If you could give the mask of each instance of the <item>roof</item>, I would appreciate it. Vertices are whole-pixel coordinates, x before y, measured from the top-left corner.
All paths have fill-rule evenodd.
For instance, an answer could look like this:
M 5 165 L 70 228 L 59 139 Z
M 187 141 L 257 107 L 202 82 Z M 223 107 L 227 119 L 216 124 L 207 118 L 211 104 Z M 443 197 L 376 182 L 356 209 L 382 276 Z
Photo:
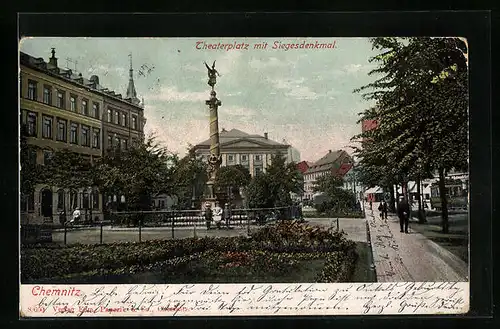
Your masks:
M 346 159 L 352 160 L 348 153 L 343 150 L 338 150 L 336 151 L 330 151 L 324 156 L 314 163 L 306 172 L 306 174 L 311 173 L 318 172 L 331 171 L 337 163 L 340 166 L 342 160 L 348 158 Z
M 286 147 L 289 145 L 279 143 L 270 139 L 269 139 L 264 136 L 256 135 L 252 135 L 237 129 L 232 129 L 228 131 L 223 129 L 219 134 L 219 142 L 221 146 L 229 144 L 242 140 L 251 141 L 255 142 L 259 144 L 271 146 L 281 146 Z M 197 147 L 210 146 L 212 141 L 208 139 L 194 146 Z
M 142 107 L 132 102 L 128 99 L 124 99 L 121 94 L 116 93 L 113 91 L 106 88 L 99 84 L 99 78 L 95 75 L 88 79 L 83 77 L 81 73 L 77 74 L 70 69 L 65 69 L 58 67 L 53 67 L 42 58 L 36 58 L 24 52 L 20 52 L 20 64 L 42 71 L 47 74 L 52 75 L 58 78 L 72 83 L 81 85 L 94 91 L 102 93 L 108 96 L 116 98 L 116 99 L 136 106 L 142 109 Z

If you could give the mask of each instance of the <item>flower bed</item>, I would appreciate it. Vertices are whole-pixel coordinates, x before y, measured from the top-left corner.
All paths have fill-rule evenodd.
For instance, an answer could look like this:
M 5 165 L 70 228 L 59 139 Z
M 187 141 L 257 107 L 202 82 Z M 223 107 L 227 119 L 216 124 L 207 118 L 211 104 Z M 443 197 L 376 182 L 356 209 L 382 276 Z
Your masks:
M 44 279 L 52 279 L 56 281 L 90 277 L 130 275 L 148 272 L 161 273 L 165 283 L 182 279 L 186 281 L 203 282 L 214 280 L 218 282 L 257 282 L 262 279 L 279 278 L 308 267 L 307 262 L 320 259 L 325 264 L 322 270 L 316 276 L 316 280 L 322 282 L 337 282 L 348 281 L 353 270 L 356 259 L 354 243 L 346 239 L 343 234 L 317 227 L 313 227 L 296 222 L 286 222 L 263 228 L 250 237 L 193 238 L 178 240 L 158 240 L 139 243 L 118 243 L 102 245 L 74 245 L 66 247 L 39 248 L 23 248 L 21 252 L 21 272 L 23 283 L 34 282 Z

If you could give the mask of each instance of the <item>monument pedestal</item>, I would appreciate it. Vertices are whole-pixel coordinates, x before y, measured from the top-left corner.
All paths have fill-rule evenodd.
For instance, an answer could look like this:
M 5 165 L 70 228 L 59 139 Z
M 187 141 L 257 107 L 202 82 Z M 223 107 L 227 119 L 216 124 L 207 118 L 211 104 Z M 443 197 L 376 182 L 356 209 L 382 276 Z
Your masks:
M 203 200 L 202 201 L 202 208 L 203 210 L 206 209 L 206 206 L 208 203 L 213 210 L 216 205 L 217 199 L 216 199 L 213 188 L 213 182 L 209 181 L 206 186 Z

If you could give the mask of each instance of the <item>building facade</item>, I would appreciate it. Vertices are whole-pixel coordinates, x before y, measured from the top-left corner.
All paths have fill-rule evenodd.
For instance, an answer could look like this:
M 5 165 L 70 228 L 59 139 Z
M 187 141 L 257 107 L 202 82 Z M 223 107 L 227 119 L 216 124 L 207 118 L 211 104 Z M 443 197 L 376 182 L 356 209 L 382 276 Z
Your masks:
M 337 175 L 343 177 L 352 167 L 353 159 L 346 151 L 342 150 L 333 151 L 329 150 L 327 154 L 310 166 L 304 174 L 304 191 L 303 200 L 312 200 L 315 193 L 314 190 L 315 183 L 317 179 L 325 175 Z M 345 188 L 349 188 L 349 186 L 344 186 Z
M 270 139 L 265 132 L 263 136 L 257 135 L 252 135 L 237 129 L 228 130 L 222 129 L 219 135 L 220 147 L 222 159 L 222 166 L 241 165 L 248 169 L 252 177 L 261 172 L 265 172 L 267 167 L 271 162 L 272 155 L 279 153 L 287 157 L 287 164 L 293 161 L 292 156 L 292 152 L 289 153 L 290 145 L 279 143 Z M 198 144 L 193 147 L 195 154 L 201 157 L 204 161 L 208 161 L 210 153 L 210 140 L 208 139 Z
M 100 86 L 97 75 L 87 79 L 69 69 L 59 68 L 54 48 L 52 54 L 48 62 L 21 52 L 20 57 L 19 95 L 20 99 L 20 122 L 28 144 L 36 146 L 30 155 L 31 159 L 42 165 L 48 162 L 55 151 L 65 149 L 82 155 L 91 162 L 103 155 L 103 151 L 107 146 L 105 136 L 109 131 L 103 121 L 104 117 L 103 110 L 111 103 L 117 103 L 137 114 L 140 123 L 143 118 L 143 108 Z M 81 208 L 87 218 L 94 220 L 102 217 L 104 202 L 102 195 L 97 189 L 91 187 L 71 190 L 41 184 L 36 187 L 34 192 L 21 198 L 21 223 L 57 222 L 61 219 L 60 212 L 66 212 L 66 219 L 75 207 Z M 135 136 L 143 136 L 142 125 Z

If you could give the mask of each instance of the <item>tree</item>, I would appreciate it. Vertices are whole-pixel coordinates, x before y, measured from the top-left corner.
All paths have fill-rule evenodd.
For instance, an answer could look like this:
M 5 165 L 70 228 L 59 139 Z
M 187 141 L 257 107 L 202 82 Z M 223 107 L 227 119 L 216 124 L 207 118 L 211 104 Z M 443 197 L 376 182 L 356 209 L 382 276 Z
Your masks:
M 275 202 L 275 197 L 272 192 L 270 188 L 271 184 L 269 175 L 265 173 L 261 173 L 253 178 L 246 189 L 246 193 L 248 200 L 248 208 L 270 208 L 274 206 Z
M 267 207 L 281 207 L 290 205 L 292 202 L 290 193 L 301 193 L 303 189 L 303 178 L 295 163 L 286 163 L 286 159 L 281 153 L 277 153 L 271 157 L 271 164 L 266 168 L 266 172 L 260 174 L 253 178 L 248 187 L 247 194 L 250 205 L 264 205 Z
M 42 166 L 37 163 L 36 158 L 37 146 L 28 144 L 26 127 L 23 123 L 21 127 L 20 144 L 20 183 L 21 201 L 24 206 L 32 197 L 37 184 L 42 183 Z
M 133 145 L 127 150 L 120 150 L 118 149 L 110 150 L 107 154 L 97 161 L 93 170 L 94 184 L 98 186 L 101 191 L 109 195 L 125 195 L 128 209 L 133 210 L 149 210 L 151 207 L 151 201 L 152 197 L 162 191 L 170 191 L 174 188 L 172 162 L 174 156 L 168 152 L 168 150 L 157 143 L 154 136 L 149 136 L 144 142 Z
M 183 209 L 187 209 L 194 205 L 193 203 L 198 203 L 204 194 L 207 181 L 208 181 L 207 164 L 200 159 L 198 159 L 192 148 L 189 148 L 188 154 L 180 159 L 176 155 L 172 160 L 172 183 L 173 188 L 171 193 L 178 197 L 179 206 Z
M 361 115 L 361 120 L 378 120 L 378 127 L 372 131 L 362 133 L 354 138 L 370 138 L 370 150 L 360 152 L 358 156 L 369 158 L 364 162 L 371 166 L 377 167 L 376 159 L 382 160 L 380 170 L 385 170 L 405 186 L 409 179 L 419 180 L 438 170 L 443 192 L 445 171 L 455 168 L 466 168 L 467 156 L 467 65 L 465 57 L 466 44 L 458 38 L 391 38 L 372 38 L 373 47 L 382 53 L 369 60 L 378 63 L 378 67 L 369 74 L 382 76 L 374 82 L 360 88 L 355 92 L 364 92 L 363 98 L 377 102 L 377 106 L 364 111 Z M 448 233 L 448 219 L 445 192 L 442 197 L 443 209 L 442 216 L 443 232 Z
M 330 210 L 337 214 L 342 213 L 346 213 L 355 209 L 356 207 L 356 196 L 350 191 L 342 189 L 343 183 L 343 178 L 333 175 L 324 175 L 317 179 L 313 188 L 313 192 L 323 192 L 327 197 L 327 201 L 317 207 L 318 211 L 322 212 Z
M 225 195 L 228 199 L 232 193 L 239 193 L 240 189 L 247 187 L 250 182 L 251 178 L 250 173 L 248 169 L 239 164 L 238 165 L 228 166 L 224 166 L 220 168 L 215 179 L 214 185 L 214 189 L 218 195 Z

